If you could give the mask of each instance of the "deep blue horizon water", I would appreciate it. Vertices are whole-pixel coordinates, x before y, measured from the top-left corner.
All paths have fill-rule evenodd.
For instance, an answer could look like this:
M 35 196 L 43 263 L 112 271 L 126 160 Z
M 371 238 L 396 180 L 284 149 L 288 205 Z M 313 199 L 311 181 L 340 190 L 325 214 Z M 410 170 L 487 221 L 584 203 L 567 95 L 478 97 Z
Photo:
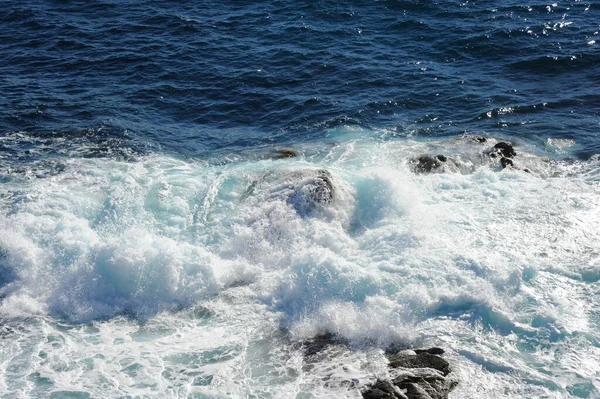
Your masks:
M 388 345 L 443 346 L 460 382 L 450 398 L 600 398 L 600 70 L 600 3 L 593 1 L 347 1 L 208 2 L 4 0 L 0 18 L 0 397 L 230 397 L 283 398 L 360 397 L 360 389 L 387 373 L 383 351 Z M 329 332 L 350 342 L 307 367 L 298 343 Z M 415 174 L 415 159 L 439 153 L 451 159 L 436 174 Z M 499 141 L 512 142 L 517 154 L 507 169 L 490 155 Z M 313 204 L 315 187 L 327 175 L 335 194 L 325 202 Z M 299 156 L 277 160 L 280 149 L 292 150 Z
M 508 2 L 400 1 L 352 2 L 347 4 L 271 2 L 267 4 L 236 2 L 217 5 L 200 2 L 67 2 L 55 1 L 22 3 L 8 1 L 1 19 L 2 131 L 6 133 L 25 131 L 50 137 L 61 132 L 76 137 L 104 126 L 114 135 L 151 143 L 171 151 L 197 156 L 218 148 L 287 143 L 321 138 L 325 128 L 350 124 L 370 129 L 388 129 L 399 135 L 451 137 L 467 133 L 505 135 L 542 140 L 547 136 L 576 139 L 584 145 L 581 156 L 586 157 L 598 152 L 599 60 L 597 40 L 599 4 L 579 1 L 526 5 L 518 1 Z

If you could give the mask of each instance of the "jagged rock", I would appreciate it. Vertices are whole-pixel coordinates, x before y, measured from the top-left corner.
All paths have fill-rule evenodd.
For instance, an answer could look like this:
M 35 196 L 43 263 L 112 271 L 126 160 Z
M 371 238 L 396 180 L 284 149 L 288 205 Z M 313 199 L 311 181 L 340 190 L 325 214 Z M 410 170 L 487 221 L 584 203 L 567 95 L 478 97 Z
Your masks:
M 394 355 L 387 355 L 390 362 L 389 366 L 395 368 L 399 367 L 406 368 L 432 368 L 441 371 L 445 375 L 449 374 L 450 370 L 449 363 L 441 357 L 427 352 L 423 352 L 413 355 L 402 352 Z
M 406 396 L 410 399 L 432 399 L 432 397 L 422 388 L 417 383 L 407 382 L 402 382 L 400 385 L 401 388 L 406 389 Z
M 443 166 L 448 160 L 447 156 L 441 155 L 432 156 L 428 155 L 424 155 L 410 161 L 413 171 L 418 174 L 423 173 L 429 173 L 434 172 L 440 170 Z
M 408 376 L 404 375 L 393 380 L 394 385 L 405 391 L 406 389 L 406 396 L 410 399 L 446 399 L 451 390 L 458 384 L 456 380 L 439 375 L 426 375 L 422 375 Z
M 514 158 L 512 157 L 516 156 L 516 152 L 514 149 L 512 144 L 504 142 L 498 142 L 493 148 L 491 152 L 490 151 L 490 156 L 494 158 L 497 157 Z
M 391 379 L 379 379 L 362 391 L 362 397 L 366 399 L 448 399 L 448 395 L 458 383 L 454 377 L 448 375 L 451 371 L 448 362 L 440 357 L 444 352 L 443 348 L 435 347 L 424 349 L 408 350 L 397 347 L 389 347 L 385 354 L 388 359 Z M 342 338 L 330 333 L 326 333 L 305 341 L 301 344 L 304 354 L 304 360 L 303 371 L 308 372 L 313 370 L 315 365 L 332 356 L 335 356 L 350 350 L 349 342 Z M 359 380 L 343 381 L 342 386 L 355 387 Z
M 362 393 L 363 398 L 368 399 L 407 399 L 407 396 L 403 393 L 389 381 L 383 380 L 376 380 L 378 381 L 374 384 L 367 390 Z
M 486 143 L 489 139 L 483 136 L 473 135 L 464 135 L 462 136 L 457 138 L 454 140 L 461 142 L 471 142 L 481 144 Z
M 316 365 L 331 357 L 334 357 L 342 354 L 349 350 L 347 341 L 331 333 L 326 333 L 300 343 L 303 351 L 303 357 L 304 363 L 302 369 L 306 372 L 311 372 Z M 354 381 L 349 381 L 350 386 L 357 383 Z
M 316 354 L 322 351 L 329 346 L 333 345 L 342 344 L 346 344 L 346 341 L 342 340 L 334 335 L 330 333 L 324 333 L 326 334 L 319 335 L 307 341 L 303 342 L 304 354 L 306 356 L 311 356 Z
M 500 163 L 504 169 L 510 166 L 514 166 L 514 162 L 510 159 L 505 157 L 503 157 L 500 159 Z
M 451 372 L 449 363 L 440 357 L 445 351 L 440 348 L 434 347 L 427 349 L 418 349 L 414 351 L 406 350 L 387 354 L 389 362 L 389 368 L 393 369 L 396 376 L 390 381 L 379 380 L 363 392 L 363 398 L 386 398 L 429 399 L 447 399 L 450 392 L 458 384 L 454 378 L 448 376 Z
M 413 351 L 417 354 L 424 353 L 424 352 L 435 355 L 441 355 L 445 353 L 445 352 L 442 348 L 436 347 L 431 347 L 433 348 L 425 349 L 416 349 Z

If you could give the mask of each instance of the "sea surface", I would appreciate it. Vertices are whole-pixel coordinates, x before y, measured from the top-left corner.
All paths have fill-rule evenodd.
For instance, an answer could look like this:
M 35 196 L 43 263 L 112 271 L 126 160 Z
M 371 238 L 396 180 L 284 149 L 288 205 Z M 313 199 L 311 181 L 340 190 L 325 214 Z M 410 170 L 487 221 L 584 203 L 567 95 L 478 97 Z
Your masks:
M 499 1 L 403 0 L 297 1 L 2 0 L 0 12 L 0 398 L 360 398 L 362 388 L 387 375 L 385 348 L 442 346 L 459 382 L 450 398 L 600 398 L 600 4 L 597 0 Z M 307 360 L 305 342 L 327 333 L 342 342 Z M 449 161 L 431 173 L 418 173 L 418 157 L 444 155 Z M 505 169 L 493 149 L 498 142 L 512 143 L 517 154 Z

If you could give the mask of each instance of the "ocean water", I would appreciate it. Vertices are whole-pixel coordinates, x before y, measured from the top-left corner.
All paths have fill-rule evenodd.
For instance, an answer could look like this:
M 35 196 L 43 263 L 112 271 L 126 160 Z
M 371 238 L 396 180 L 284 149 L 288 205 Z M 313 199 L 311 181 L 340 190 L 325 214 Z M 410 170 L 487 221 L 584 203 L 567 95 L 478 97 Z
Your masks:
M 383 351 L 390 346 L 443 347 L 459 383 L 450 398 L 600 398 L 600 5 L 595 1 L 349 1 L 197 2 L 32 0 L 28 2 L 4 0 L 0 14 L 0 394 L 1 398 L 361 398 L 361 389 L 389 373 Z M 307 358 L 303 342 L 328 333 L 346 342 Z M 440 154 L 450 159 L 438 173 L 415 174 L 415 159 Z M 517 154 L 506 169 L 491 154 L 497 142 L 511 142 Z

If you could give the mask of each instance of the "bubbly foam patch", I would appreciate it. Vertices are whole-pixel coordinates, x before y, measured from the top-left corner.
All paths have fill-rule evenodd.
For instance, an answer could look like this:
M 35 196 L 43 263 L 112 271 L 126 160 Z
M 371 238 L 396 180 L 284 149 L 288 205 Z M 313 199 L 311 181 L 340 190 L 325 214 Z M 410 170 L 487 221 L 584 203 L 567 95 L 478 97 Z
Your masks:
M 3 184 L 0 241 L 0 314 L 10 328 L 2 333 L 19 340 L 4 340 L 0 362 L 6 374 L 3 391 L 33 395 L 110 392 L 119 395 L 227 395 L 241 397 L 249 394 L 287 397 L 299 392 L 325 397 L 359 397 L 359 388 L 386 370 L 381 348 L 391 344 L 445 346 L 463 381 L 457 392 L 464 398 L 510 391 L 515 396 L 585 397 L 600 392 L 594 378 L 600 373 L 600 345 L 597 341 L 599 308 L 593 299 L 599 286 L 600 199 L 597 158 L 586 162 L 563 161 L 558 154 L 569 150 L 569 143 L 551 142 L 561 150 L 547 153 L 531 144 L 517 145 L 514 166 L 505 169 L 486 153 L 498 140 L 482 143 L 464 138 L 443 142 L 397 141 L 377 142 L 356 138 L 345 143 L 305 145 L 297 158 L 211 164 L 156 155 L 129 162 L 107 159 L 68 159 L 63 172 L 37 179 L 16 179 Z M 298 343 L 327 332 L 347 340 L 350 346 L 331 350 L 310 367 Z M 445 154 L 461 167 L 442 173 L 413 174 L 410 160 L 425 154 Z

